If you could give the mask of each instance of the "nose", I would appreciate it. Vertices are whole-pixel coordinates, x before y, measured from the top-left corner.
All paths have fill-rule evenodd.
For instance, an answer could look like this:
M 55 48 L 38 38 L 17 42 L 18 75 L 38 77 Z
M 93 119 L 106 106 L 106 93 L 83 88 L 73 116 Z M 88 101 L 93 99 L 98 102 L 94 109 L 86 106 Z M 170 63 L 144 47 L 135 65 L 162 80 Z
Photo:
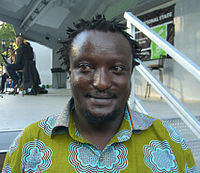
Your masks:
M 98 89 L 98 90 L 103 91 L 111 87 L 111 80 L 107 71 L 105 70 L 107 69 L 101 68 L 96 70 L 94 75 L 93 86 Z

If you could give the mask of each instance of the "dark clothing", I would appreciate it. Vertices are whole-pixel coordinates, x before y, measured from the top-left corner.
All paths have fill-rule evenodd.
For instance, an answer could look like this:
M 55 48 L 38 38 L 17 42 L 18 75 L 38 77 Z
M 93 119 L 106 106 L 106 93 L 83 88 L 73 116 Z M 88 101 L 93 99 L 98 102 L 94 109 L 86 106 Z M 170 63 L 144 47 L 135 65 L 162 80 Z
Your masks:
M 4 91 L 6 80 L 9 76 L 5 73 L 2 75 L 1 85 L 0 90 L 0 92 L 4 92 Z
M 33 60 L 34 56 L 33 54 L 33 50 L 32 47 L 25 44 L 21 44 L 17 50 L 15 51 L 17 52 L 16 57 L 15 64 L 21 64 L 23 67 L 25 62 L 27 60 Z
M 32 61 L 34 57 L 33 52 L 33 51 L 32 47 L 29 46 L 25 44 L 21 44 L 17 50 L 16 51 L 17 54 L 16 55 L 15 64 L 8 64 L 7 66 L 7 70 L 12 79 L 17 83 L 18 83 L 19 78 L 16 73 L 17 70 L 23 70 L 24 66 L 26 60 Z
M 19 79 L 18 75 L 16 73 L 17 70 L 22 70 L 23 68 L 24 67 L 20 64 L 7 64 L 7 68 L 6 66 L 8 72 L 11 77 L 11 79 L 17 83 Z
M 40 84 L 41 84 L 39 75 L 35 65 L 35 62 L 31 60 L 26 60 L 24 66 L 23 85 L 25 87 L 23 87 L 25 90 L 30 87 L 32 86 L 34 87 L 39 85 Z

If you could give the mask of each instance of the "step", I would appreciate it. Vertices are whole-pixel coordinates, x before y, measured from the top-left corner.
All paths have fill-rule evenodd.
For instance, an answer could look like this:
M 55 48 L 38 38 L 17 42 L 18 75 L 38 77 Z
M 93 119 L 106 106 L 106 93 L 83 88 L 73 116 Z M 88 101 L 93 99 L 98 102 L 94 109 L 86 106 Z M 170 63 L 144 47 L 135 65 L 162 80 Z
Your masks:
M 179 131 L 179 132 L 185 139 L 189 141 L 190 140 L 196 139 L 197 138 L 196 136 L 190 129 L 183 121 L 181 118 L 172 118 L 170 119 L 163 119 L 164 122 L 171 125 L 174 128 L 178 131 Z M 200 116 L 196 116 L 197 120 L 200 121 Z

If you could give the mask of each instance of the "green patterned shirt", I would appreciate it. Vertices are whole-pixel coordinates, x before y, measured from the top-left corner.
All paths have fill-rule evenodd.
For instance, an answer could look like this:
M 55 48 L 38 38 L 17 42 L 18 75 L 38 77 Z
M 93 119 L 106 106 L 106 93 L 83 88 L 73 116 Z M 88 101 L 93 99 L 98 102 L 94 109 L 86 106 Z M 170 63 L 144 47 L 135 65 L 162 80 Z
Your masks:
M 75 123 L 72 116 L 72 112 L 74 108 L 73 103 L 73 99 L 71 99 L 62 114 L 58 116 L 49 116 L 48 118 L 32 124 L 24 129 L 23 133 L 18 136 L 10 147 L 4 163 L 3 173 L 18 173 L 22 172 L 31 173 L 49 172 L 56 173 L 54 172 L 62 173 L 67 172 L 71 173 L 75 172 L 82 173 L 109 172 L 120 173 L 146 173 L 150 172 L 159 173 L 174 173 L 178 172 L 182 173 L 193 172 L 197 172 L 194 160 L 191 151 L 183 138 L 170 126 L 159 120 L 154 119 L 150 117 L 132 110 L 127 107 L 124 114 L 124 118 L 118 132 L 113 137 L 102 152 L 83 137 L 81 135 L 75 127 Z

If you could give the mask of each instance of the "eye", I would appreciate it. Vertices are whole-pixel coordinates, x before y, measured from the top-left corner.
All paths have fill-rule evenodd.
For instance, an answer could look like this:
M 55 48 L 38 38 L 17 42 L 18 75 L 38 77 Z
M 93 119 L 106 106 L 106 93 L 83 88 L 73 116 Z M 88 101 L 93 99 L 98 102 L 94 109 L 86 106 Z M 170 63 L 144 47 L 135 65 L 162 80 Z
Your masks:
M 112 72 L 117 73 L 122 73 L 124 71 L 125 67 L 118 65 L 117 65 L 112 68 Z
M 85 63 L 81 63 L 80 65 L 79 63 L 79 68 L 81 71 L 82 72 L 89 72 L 91 70 L 91 66 L 89 64 Z

